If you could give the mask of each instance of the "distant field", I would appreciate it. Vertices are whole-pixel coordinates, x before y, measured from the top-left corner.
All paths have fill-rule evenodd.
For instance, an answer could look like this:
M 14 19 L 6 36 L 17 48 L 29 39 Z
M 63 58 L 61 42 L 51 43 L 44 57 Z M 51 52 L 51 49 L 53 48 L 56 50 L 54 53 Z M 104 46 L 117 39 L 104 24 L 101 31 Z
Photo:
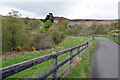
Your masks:
M 102 21 L 84 21 L 74 22 L 70 22 L 70 24 L 75 24 L 79 25 L 84 24 L 86 26 L 91 26 L 94 22 L 102 24 L 110 24 L 118 21 L 116 20 L 106 20 Z
M 51 60 L 50 60 L 48 61 L 47 61 L 43 63 L 37 65 L 21 72 L 16 74 L 9 77 L 7 78 L 24 78 L 22 77 L 31 78 L 35 78 L 40 75 L 44 72 L 46 72 L 48 70 L 52 67 L 51 62 Z M 9 58 L 3 61 L 3 67 L 10 66 L 10 65 L 18 63 L 24 61 L 29 60 L 33 58 L 39 57 L 45 55 L 50 54 L 50 52 L 40 51 L 35 52 L 23 53 L 22 53 L 15 57 L 11 56 L 7 56 L 7 55 L 5 56 Z M 63 47 L 63 49 L 65 49 L 76 46 L 77 45 L 79 45 L 89 40 L 90 39 L 92 38 L 88 37 L 72 37 L 70 38 L 65 38 L 62 42 L 57 45 L 58 46 Z M 61 55 L 61 56 L 57 58 L 59 59 L 64 57 L 64 58 L 68 57 L 67 52 L 65 55 Z M 64 66 L 60 69 L 57 71 L 61 71 L 65 69 L 64 68 L 68 65 Z M 41 68 L 45 68 L 41 70 L 40 70 Z M 26 77 L 27 76 L 29 77 Z
M 74 24 L 87 26 L 91 26 L 92 23 L 93 25 L 93 22 L 70 22 L 70 24 Z

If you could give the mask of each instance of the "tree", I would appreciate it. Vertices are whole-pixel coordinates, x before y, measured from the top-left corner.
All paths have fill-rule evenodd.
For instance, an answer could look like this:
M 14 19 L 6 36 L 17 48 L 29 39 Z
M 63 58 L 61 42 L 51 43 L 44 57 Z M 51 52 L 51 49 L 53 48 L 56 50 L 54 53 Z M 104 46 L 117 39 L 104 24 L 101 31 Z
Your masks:
M 50 15 L 49 20 L 52 22 L 54 22 L 54 18 L 52 13 L 49 13 L 49 17 Z
M 27 26 L 29 19 L 29 17 L 27 17 L 24 19 L 24 22 Z
M 11 10 L 12 11 L 8 13 L 8 17 L 9 16 L 13 17 L 18 18 L 22 15 L 19 11 Z
M 45 29 L 48 30 L 51 25 L 52 27 L 52 22 L 49 20 L 47 20 L 44 25 Z
M 45 22 L 50 19 L 48 18 L 51 16 L 47 15 L 44 22 Z
M 44 22 L 46 22 L 47 20 L 51 20 L 49 21 L 54 22 L 54 18 L 52 13 L 49 13 L 49 15 L 47 15 Z
M 29 41 L 27 37 L 28 33 L 27 35 L 25 27 L 23 20 L 19 18 L 18 19 L 19 15 L 17 13 L 12 11 L 13 12 L 9 12 L 11 13 L 8 17 L 7 16 L 5 20 L 3 20 L 2 27 L 2 37 L 3 35 L 2 41 L 2 45 L 3 51 L 12 51 L 16 50 L 16 47 L 19 46 L 24 46 L 29 44 Z

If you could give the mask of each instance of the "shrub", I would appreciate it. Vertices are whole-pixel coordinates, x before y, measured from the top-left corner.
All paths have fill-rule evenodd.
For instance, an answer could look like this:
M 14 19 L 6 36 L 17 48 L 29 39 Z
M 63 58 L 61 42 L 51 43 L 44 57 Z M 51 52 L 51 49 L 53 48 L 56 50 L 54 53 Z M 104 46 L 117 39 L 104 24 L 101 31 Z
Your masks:
M 25 54 L 27 52 L 21 52 L 21 54 Z
M 61 26 L 55 25 L 53 25 L 53 26 L 49 28 L 48 32 L 48 36 L 52 38 L 53 39 L 55 43 L 59 43 L 62 39 L 63 38 L 65 33 L 64 34 L 65 30 L 63 26 L 61 29 Z
M 47 36 L 46 33 L 41 33 L 39 34 L 32 34 L 31 37 L 32 35 L 31 40 L 31 45 L 29 46 L 37 46 L 40 41 L 40 39 L 42 39 Z M 40 49 L 36 47 L 35 47 L 38 51 Z
M 54 40 L 50 37 L 46 37 L 42 39 L 40 39 L 39 43 L 34 44 L 34 46 L 37 50 L 42 49 L 48 49 L 55 45 L 55 44 Z
M 26 46 L 26 50 L 28 51 L 32 51 L 31 50 L 30 46 Z
M 68 35 L 78 35 L 79 34 L 79 30 L 76 28 L 71 28 L 73 29 L 68 29 L 66 33 Z
M 62 37 L 59 31 L 58 30 L 54 30 L 54 32 L 53 30 L 49 36 L 53 39 L 55 43 L 59 43 L 60 42 L 62 38 L 60 37 Z
M 33 47 L 31 47 L 31 51 L 35 51 L 37 50 Z
M 22 47 L 20 46 L 18 46 L 17 49 L 18 52 L 22 51 Z

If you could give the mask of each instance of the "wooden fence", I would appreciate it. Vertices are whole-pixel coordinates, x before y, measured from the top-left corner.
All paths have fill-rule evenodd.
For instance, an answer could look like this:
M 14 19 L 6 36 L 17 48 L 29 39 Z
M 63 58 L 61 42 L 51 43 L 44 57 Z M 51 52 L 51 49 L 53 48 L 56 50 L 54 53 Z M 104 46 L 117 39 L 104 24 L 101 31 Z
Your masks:
M 37 58 L 33 59 L 23 62 L 7 67 L 0 69 L 0 74 L 2 74 L 1 79 L 3 79 L 7 77 L 22 71 L 34 66 L 38 64 L 42 63 L 51 59 L 52 59 L 52 68 L 43 74 L 36 78 L 37 79 L 41 78 L 42 79 L 44 80 L 45 79 L 50 75 L 52 74 L 52 78 L 59 78 L 57 79 L 61 78 L 68 69 L 68 68 L 64 70 L 61 74 L 62 75 L 57 75 L 57 70 L 69 61 L 70 63 L 70 67 L 73 62 L 73 58 L 77 55 L 79 55 L 82 51 L 86 50 L 91 43 L 94 39 L 94 38 L 82 44 L 75 47 L 74 47 L 60 51 L 54 52 L 51 54 L 47 55 Z M 70 52 L 69 55 L 70 57 L 65 60 L 62 62 L 58 64 L 57 61 L 57 57 L 63 54 L 68 53 L 66 52 Z M 73 55 L 73 50 L 78 50 L 74 53 Z

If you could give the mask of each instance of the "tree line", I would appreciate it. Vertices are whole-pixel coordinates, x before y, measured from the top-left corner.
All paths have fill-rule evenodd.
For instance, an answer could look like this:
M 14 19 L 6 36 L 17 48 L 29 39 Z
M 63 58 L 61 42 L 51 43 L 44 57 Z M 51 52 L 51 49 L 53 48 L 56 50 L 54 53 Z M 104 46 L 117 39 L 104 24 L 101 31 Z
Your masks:
M 52 47 L 56 44 L 58 44 L 61 40 L 62 42 L 63 36 L 65 33 L 66 27 L 68 22 L 66 21 L 64 21 L 58 24 L 54 24 L 53 14 L 51 13 L 50 12 L 48 17 L 48 14 L 44 21 L 42 21 L 38 19 L 30 19 L 29 17 L 23 18 L 20 17 L 21 15 L 19 11 L 15 11 L 13 10 L 7 14 L 9 15 L 2 18 L 3 23 L 2 24 L 2 48 L 3 52 L 12 51 L 18 50 L 17 49 L 17 47 L 22 47 L 23 50 L 25 50 L 25 48 L 29 46 L 30 47 L 34 47 L 39 50 L 42 49 L 47 49 Z M 62 27 L 59 27 L 60 26 Z
M 89 26 L 92 26 L 87 28 L 83 27 L 87 24 L 83 23 L 77 24 L 75 27 L 71 28 L 67 26 L 70 22 L 66 20 L 61 20 L 58 24 L 54 23 L 54 18 L 52 13 L 49 13 L 44 20 L 34 19 L 28 18 L 30 17 L 22 18 L 20 17 L 22 14 L 21 15 L 19 11 L 15 11 L 13 10 L 7 14 L 9 15 L 7 16 L 3 16 L 2 21 L 2 48 L 3 52 L 12 51 L 18 50 L 17 49 L 17 47 L 22 47 L 22 48 L 24 51 L 26 47 L 33 47 L 38 50 L 42 49 L 46 49 L 54 47 L 57 44 L 63 40 L 65 34 L 66 35 L 85 35 L 102 34 L 109 34 L 114 32 L 112 31 L 118 30 L 117 33 L 119 33 L 120 26 L 119 28 L 120 23 L 115 22 L 115 23 L 106 24 L 102 24 L 95 22 L 94 22 Z

